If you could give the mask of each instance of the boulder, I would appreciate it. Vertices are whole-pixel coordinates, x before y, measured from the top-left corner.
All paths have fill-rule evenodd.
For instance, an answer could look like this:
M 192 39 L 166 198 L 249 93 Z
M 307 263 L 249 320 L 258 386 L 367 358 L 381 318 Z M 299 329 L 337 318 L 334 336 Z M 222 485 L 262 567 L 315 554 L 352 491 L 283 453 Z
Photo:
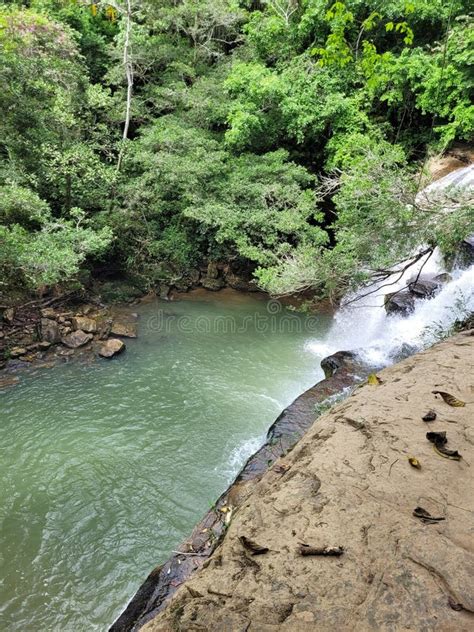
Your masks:
M 126 346 L 124 342 L 115 338 L 111 338 L 106 341 L 101 347 L 99 351 L 99 356 L 106 358 L 111 358 L 121 353 L 125 350 Z
M 385 295 L 384 302 L 385 309 L 388 314 L 398 314 L 407 315 L 414 310 L 414 295 L 407 289 L 401 291 Z
M 62 343 L 66 346 L 72 349 L 78 348 L 88 343 L 94 336 L 90 333 L 86 333 L 80 329 L 69 334 L 62 338 Z
M 441 288 L 445 284 L 451 280 L 451 276 L 447 273 L 439 273 L 441 274 L 421 275 L 418 279 L 414 276 L 408 283 L 408 287 L 411 293 L 418 297 L 425 298 L 429 298 L 435 295 Z
M 225 286 L 225 282 L 220 278 L 213 278 L 208 276 L 204 276 L 201 281 L 201 285 L 206 289 L 212 291 L 219 291 Z
M 132 338 L 137 338 L 137 327 L 135 323 L 127 322 L 119 322 L 121 321 L 113 323 L 111 328 L 110 333 L 117 336 Z
M 54 320 L 47 318 L 41 318 L 40 325 L 40 334 L 42 340 L 54 344 L 60 342 L 61 336 L 58 323 Z
M 324 358 L 321 362 L 321 368 L 323 369 L 326 379 L 330 378 L 338 371 L 342 369 L 353 373 L 361 363 L 357 361 L 357 353 L 350 351 L 339 351 Z
M 77 316 L 71 319 L 73 330 L 81 330 L 88 333 L 95 333 L 97 330 L 97 323 L 95 319 L 90 318 L 86 316 Z

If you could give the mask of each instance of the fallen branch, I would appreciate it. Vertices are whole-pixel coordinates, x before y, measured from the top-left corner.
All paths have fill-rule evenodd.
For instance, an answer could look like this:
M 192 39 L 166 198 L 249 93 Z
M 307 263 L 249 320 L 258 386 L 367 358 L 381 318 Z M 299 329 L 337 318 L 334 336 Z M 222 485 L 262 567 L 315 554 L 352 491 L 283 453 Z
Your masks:
M 325 547 L 321 548 L 315 547 L 302 543 L 300 543 L 299 548 L 299 554 L 305 556 L 341 556 L 344 552 L 344 547 Z

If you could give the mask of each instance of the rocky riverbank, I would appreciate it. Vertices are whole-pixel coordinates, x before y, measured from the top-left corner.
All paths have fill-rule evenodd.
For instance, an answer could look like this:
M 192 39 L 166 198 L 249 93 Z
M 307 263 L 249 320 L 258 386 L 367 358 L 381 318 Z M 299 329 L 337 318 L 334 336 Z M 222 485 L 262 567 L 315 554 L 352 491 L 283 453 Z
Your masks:
M 111 358 L 124 351 L 126 346 L 124 339 L 137 337 L 137 315 L 128 310 L 113 309 L 102 304 L 80 303 L 63 303 L 58 307 L 33 305 L 5 309 L 0 323 L 0 369 L 6 369 L 0 379 L 0 387 L 14 384 L 17 379 L 10 374 L 29 367 L 51 366 L 58 361 L 67 360 L 74 356 Z
M 302 406 L 302 431 L 310 428 L 292 451 L 282 445 L 281 455 L 246 479 L 244 472 L 199 525 L 177 555 L 153 572 L 112 631 L 141 630 L 152 632 L 179 630 L 273 632 L 374 630 L 469 631 L 474 623 L 474 552 L 473 539 L 474 389 L 472 382 L 474 363 L 474 337 L 470 331 L 458 334 L 378 374 L 311 425 L 317 415 L 313 389 L 298 400 L 275 423 L 281 425 Z M 324 390 L 338 375 L 338 371 L 322 383 Z M 268 460 L 269 441 L 263 458 Z M 214 536 L 215 524 L 221 525 Z

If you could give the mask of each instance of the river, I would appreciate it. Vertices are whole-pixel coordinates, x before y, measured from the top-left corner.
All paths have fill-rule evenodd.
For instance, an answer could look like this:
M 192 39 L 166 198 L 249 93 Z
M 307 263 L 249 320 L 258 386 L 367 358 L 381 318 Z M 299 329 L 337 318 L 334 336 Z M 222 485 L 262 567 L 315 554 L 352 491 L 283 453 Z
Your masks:
M 259 447 L 270 424 L 294 398 L 323 377 L 319 364 L 322 357 L 310 344 L 325 339 L 332 319 L 330 314 L 307 317 L 287 311 L 278 302 L 225 290 L 217 294 L 198 292 L 176 301 L 150 303 L 134 308 L 139 314 L 139 339 L 127 341 L 127 352 L 112 361 L 98 361 L 88 364 L 74 362 L 22 375 L 19 385 L 0 393 L 0 443 L 1 449 L 0 547 L 2 558 L 1 631 L 82 632 L 105 631 L 119 614 L 150 570 L 167 556 L 190 533 L 195 523 L 228 485 L 248 456 Z

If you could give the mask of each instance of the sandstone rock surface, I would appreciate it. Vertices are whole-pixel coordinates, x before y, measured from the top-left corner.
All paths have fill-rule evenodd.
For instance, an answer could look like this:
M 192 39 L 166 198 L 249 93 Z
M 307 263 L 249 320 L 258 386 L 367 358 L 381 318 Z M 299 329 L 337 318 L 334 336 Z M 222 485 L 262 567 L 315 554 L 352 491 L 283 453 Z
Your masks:
M 173 630 L 217 632 L 373 632 L 467 632 L 474 628 L 474 403 L 474 336 L 463 332 L 378 374 L 383 383 L 357 388 L 353 395 L 319 418 L 293 450 L 270 468 L 241 503 L 232 508 L 232 518 L 222 543 L 200 570 L 178 588 L 167 607 L 140 629 L 144 632 L 169 632 Z M 461 461 L 441 457 L 426 438 L 427 431 L 447 431 L 448 447 L 462 453 Z M 300 556 L 299 542 L 318 547 L 345 547 L 342 557 Z M 431 391 L 447 391 L 466 403 L 464 407 L 453 408 Z M 423 522 L 412 513 L 418 505 L 443 520 L 432 524 Z M 242 545 L 241 535 L 269 549 L 268 553 L 254 555 Z M 426 424 L 421 417 L 431 408 L 437 412 L 436 420 Z M 414 456 L 421 464 L 421 470 L 411 467 L 407 458 Z

